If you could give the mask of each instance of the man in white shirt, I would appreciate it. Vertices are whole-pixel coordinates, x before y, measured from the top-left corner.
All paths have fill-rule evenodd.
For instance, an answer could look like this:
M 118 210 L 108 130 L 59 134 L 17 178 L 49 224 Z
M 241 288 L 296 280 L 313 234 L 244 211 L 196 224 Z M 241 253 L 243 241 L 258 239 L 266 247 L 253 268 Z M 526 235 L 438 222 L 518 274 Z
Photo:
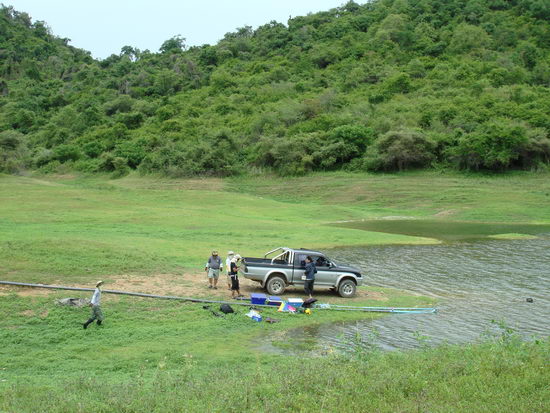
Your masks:
M 225 260 L 226 266 L 226 271 L 228 287 L 228 290 L 231 290 L 232 283 L 231 280 L 230 271 L 231 273 L 231 262 L 234 256 L 234 252 L 232 251 L 228 251 L 226 261 Z
M 87 329 L 88 325 L 92 323 L 97 319 L 97 325 L 101 325 L 104 318 L 101 309 L 100 305 L 101 297 L 101 292 L 100 287 L 103 283 L 103 281 L 99 281 L 96 283 L 96 287 L 90 303 L 90 305 L 92 308 L 92 313 L 90 318 L 83 325 L 83 329 Z

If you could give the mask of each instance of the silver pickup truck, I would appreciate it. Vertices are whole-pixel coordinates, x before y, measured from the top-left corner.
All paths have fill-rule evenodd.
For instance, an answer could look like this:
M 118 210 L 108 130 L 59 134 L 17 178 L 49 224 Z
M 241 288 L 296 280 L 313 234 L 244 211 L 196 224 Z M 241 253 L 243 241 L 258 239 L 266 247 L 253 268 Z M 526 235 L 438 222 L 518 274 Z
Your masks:
M 363 279 L 360 269 L 339 265 L 320 252 L 311 250 L 281 247 L 266 253 L 263 258 L 244 257 L 244 277 L 260 283 L 270 295 L 281 295 L 289 285 L 304 286 L 304 278 L 305 260 L 307 256 L 311 257 L 316 266 L 317 270 L 315 277 L 315 287 L 328 287 L 338 292 L 340 296 L 347 298 L 355 295 L 357 286 L 362 285 Z

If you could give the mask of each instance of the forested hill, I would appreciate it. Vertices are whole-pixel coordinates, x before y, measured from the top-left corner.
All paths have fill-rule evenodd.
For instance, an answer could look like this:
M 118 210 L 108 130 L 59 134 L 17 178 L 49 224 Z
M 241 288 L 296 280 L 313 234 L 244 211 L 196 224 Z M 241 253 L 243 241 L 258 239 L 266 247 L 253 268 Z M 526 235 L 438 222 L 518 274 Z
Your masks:
M 229 175 L 252 170 L 273 170 L 281 174 L 299 174 L 314 170 L 388 170 L 437 167 L 501 171 L 512 168 L 549 168 L 550 160 L 550 2 L 543 0 L 377 0 L 361 5 L 351 2 L 332 10 L 290 19 L 286 25 L 272 22 L 253 30 L 246 26 L 226 35 L 217 45 L 186 48 L 184 38 L 177 36 L 164 42 L 157 53 L 126 46 L 105 60 L 94 60 L 88 52 L 67 45 L 69 40 L 55 37 L 44 22 L 33 22 L 27 14 L 2 5 L 0 9 L 0 171 L 15 173 L 24 169 L 39 169 L 45 172 L 76 170 L 88 172 L 109 171 L 122 175 L 131 168 L 175 176 L 202 174 Z

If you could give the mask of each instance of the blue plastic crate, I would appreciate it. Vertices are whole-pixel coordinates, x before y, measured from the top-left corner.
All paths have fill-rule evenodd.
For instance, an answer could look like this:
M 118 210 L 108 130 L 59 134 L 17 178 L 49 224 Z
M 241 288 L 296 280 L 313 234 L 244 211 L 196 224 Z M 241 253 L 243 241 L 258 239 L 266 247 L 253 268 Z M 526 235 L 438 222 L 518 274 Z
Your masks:
M 251 296 L 251 302 L 252 304 L 263 305 L 266 303 L 267 297 L 265 294 L 261 293 L 252 293 Z
M 281 306 L 279 305 L 283 302 L 282 298 L 281 298 L 277 296 L 269 296 L 267 300 L 267 304 L 269 305 L 276 306 Z

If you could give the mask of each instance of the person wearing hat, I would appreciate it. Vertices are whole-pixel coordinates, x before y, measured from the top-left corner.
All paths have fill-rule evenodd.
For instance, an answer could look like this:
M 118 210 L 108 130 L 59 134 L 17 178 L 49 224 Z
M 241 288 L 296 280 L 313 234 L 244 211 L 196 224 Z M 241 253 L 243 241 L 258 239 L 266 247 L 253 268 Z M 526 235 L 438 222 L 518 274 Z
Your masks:
M 240 290 L 238 275 L 239 268 L 238 264 L 239 264 L 241 260 L 241 256 L 237 253 L 233 258 L 230 263 L 230 270 L 229 274 L 231 279 L 231 286 L 232 298 L 241 297 Z
M 230 273 L 231 271 L 231 262 L 235 254 L 233 251 L 228 251 L 227 256 L 225 263 L 225 265 L 227 277 L 228 290 L 231 290 L 231 285 L 232 285 Z
M 217 284 L 219 276 L 220 270 L 223 270 L 223 267 L 221 259 L 218 254 L 217 250 L 214 250 L 208 260 L 205 266 L 205 270 L 207 273 L 209 284 L 208 288 L 212 288 L 217 289 Z
M 90 303 L 90 305 L 92 308 L 92 313 L 90 318 L 83 324 L 83 329 L 87 329 L 88 325 L 92 323 L 97 319 L 97 326 L 101 325 L 104 319 L 103 313 L 102 313 L 100 305 L 101 297 L 101 291 L 100 287 L 103 283 L 103 281 L 99 281 L 96 283 L 96 287 Z

